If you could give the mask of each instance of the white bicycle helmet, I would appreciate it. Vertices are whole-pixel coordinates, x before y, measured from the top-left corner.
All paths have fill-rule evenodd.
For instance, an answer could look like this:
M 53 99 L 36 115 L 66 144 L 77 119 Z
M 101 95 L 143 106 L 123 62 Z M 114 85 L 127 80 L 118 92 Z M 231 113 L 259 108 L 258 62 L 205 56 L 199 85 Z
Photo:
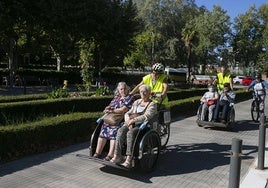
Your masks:
M 153 70 L 154 71 L 158 73 L 164 72 L 164 66 L 160 63 L 155 63 L 152 68 Z

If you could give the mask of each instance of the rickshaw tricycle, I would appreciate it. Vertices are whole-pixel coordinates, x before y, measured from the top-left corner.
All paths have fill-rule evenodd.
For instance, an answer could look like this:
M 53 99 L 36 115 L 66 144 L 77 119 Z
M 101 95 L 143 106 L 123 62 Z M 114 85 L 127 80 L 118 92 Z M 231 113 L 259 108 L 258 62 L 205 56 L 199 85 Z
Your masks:
M 156 116 L 152 122 L 143 122 L 140 126 L 138 133 L 134 141 L 132 154 L 132 164 L 130 169 L 135 169 L 139 168 L 141 170 L 145 172 L 149 172 L 153 170 L 157 162 L 160 151 L 165 148 L 168 142 L 170 135 L 170 124 L 171 120 L 170 111 L 165 109 L 161 109 L 163 110 L 159 110 Z M 89 156 L 78 154 L 79 157 L 87 158 L 95 161 L 104 165 L 127 170 L 129 169 L 119 165 L 111 162 L 101 158 L 94 158 L 93 156 L 95 153 L 98 139 L 103 121 L 101 117 L 97 121 L 97 125 L 91 137 L 89 149 Z M 109 148 L 109 140 L 105 146 L 103 150 L 103 157 L 108 152 Z M 123 149 L 122 153 L 125 154 L 125 149 Z

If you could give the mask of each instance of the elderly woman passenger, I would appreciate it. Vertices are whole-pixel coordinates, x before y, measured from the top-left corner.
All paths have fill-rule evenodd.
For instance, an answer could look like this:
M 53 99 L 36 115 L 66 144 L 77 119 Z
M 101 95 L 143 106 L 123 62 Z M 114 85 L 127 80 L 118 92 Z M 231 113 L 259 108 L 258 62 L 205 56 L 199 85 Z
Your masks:
M 146 121 L 148 121 L 152 120 L 157 113 L 157 104 L 151 101 L 150 99 L 151 91 L 149 86 L 145 85 L 141 85 L 139 88 L 139 92 L 141 97 L 141 99 L 136 100 L 131 108 L 125 115 L 125 122 L 123 126 L 118 130 L 118 133 L 116 139 L 115 151 L 113 159 L 111 159 L 111 162 L 116 163 L 120 163 L 122 160 L 122 148 L 126 140 L 127 145 L 126 154 L 126 157 L 127 155 L 125 162 L 121 164 L 127 168 L 130 168 L 131 166 L 133 143 L 139 129 L 139 125 Z M 138 116 L 134 116 L 131 114 L 138 114 Z
M 219 96 L 218 92 L 215 89 L 212 84 L 209 83 L 208 86 L 208 91 L 204 93 L 204 94 L 200 100 L 202 102 L 203 102 L 201 114 L 201 120 L 204 121 L 205 121 L 207 112 L 208 110 L 208 121 L 212 121 L 213 113 L 214 110 L 216 106 L 216 101 L 218 100 Z
M 105 108 L 103 112 L 106 113 L 112 112 L 115 113 L 126 113 L 131 107 L 134 101 L 134 99 L 133 95 L 129 94 L 130 90 L 129 86 L 124 82 L 119 82 L 115 91 L 115 95 L 109 105 Z M 109 141 L 110 139 L 110 146 L 109 151 L 106 157 L 105 156 L 105 160 L 109 160 L 113 158 L 114 154 L 115 142 L 117 132 L 119 128 L 123 126 L 123 121 L 118 125 L 113 126 L 103 122 L 103 123 L 98 140 L 96 151 L 93 157 L 100 158 L 104 147 L 108 139 Z

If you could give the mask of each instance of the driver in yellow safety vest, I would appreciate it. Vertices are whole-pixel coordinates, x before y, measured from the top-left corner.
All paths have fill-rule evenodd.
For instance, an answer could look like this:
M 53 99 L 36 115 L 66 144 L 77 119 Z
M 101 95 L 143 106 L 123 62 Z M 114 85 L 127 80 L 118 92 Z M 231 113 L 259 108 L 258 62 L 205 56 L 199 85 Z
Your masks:
M 143 77 L 142 81 L 136 86 L 134 88 L 131 92 L 131 94 L 133 94 L 137 92 L 139 87 L 140 86 L 144 84 L 149 86 L 151 88 L 152 96 L 151 98 L 153 102 L 157 103 L 157 104 L 161 103 L 164 107 L 168 102 L 167 92 L 168 88 L 167 76 L 168 75 L 164 74 L 164 66 L 160 63 L 155 63 L 152 68 L 152 73 L 149 74 Z M 162 99 L 162 103 L 161 102 Z
M 233 80 L 231 75 L 228 71 L 227 73 L 226 67 L 222 66 L 220 69 L 220 71 L 217 75 L 215 80 L 213 81 L 213 85 L 216 85 L 217 87 L 218 92 L 221 92 L 223 90 L 224 86 L 225 83 L 229 83 L 230 85 L 230 89 L 233 90 Z

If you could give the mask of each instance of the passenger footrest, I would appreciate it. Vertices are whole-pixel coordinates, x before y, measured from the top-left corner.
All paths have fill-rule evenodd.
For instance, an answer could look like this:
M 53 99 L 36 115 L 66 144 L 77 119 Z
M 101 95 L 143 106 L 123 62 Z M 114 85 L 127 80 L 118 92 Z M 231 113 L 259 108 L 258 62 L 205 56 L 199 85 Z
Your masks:
M 124 167 L 120 165 L 118 165 L 109 161 L 103 160 L 105 159 L 102 159 L 91 157 L 87 155 L 81 154 L 76 154 L 76 158 L 77 157 L 87 160 L 93 161 L 99 163 L 103 165 L 112 167 L 124 170 L 129 170 L 129 169 Z

